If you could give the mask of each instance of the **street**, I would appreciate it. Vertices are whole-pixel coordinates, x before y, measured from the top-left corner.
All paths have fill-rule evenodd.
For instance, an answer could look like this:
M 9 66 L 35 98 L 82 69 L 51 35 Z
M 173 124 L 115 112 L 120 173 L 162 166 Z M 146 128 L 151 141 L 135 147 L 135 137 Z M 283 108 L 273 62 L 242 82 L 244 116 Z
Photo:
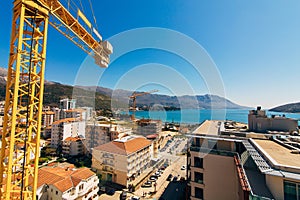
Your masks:
M 169 167 L 167 167 L 159 178 L 156 182 L 156 193 L 153 195 L 147 195 L 142 199 L 150 199 L 152 198 L 159 199 L 162 195 L 163 199 L 169 199 L 171 200 L 176 199 L 180 199 L 182 196 L 178 194 L 184 194 L 184 183 L 179 181 L 182 176 L 186 181 L 186 170 L 182 170 L 181 167 L 186 165 L 186 155 L 175 155 L 183 149 L 186 143 L 186 140 L 176 138 L 163 153 L 161 151 L 159 157 L 170 160 L 171 163 Z M 145 194 L 148 194 L 155 191 L 155 187 L 153 186 L 149 188 L 139 188 L 134 194 L 141 197 Z M 178 177 L 178 181 L 167 181 L 168 174 L 171 174 Z M 177 148 L 174 148 L 177 141 L 178 145 Z M 176 151 L 172 151 L 171 149 L 176 149 Z M 171 153 L 168 151 L 171 150 Z
M 182 150 L 185 146 L 187 141 L 186 139 L 179 138 L 175 138 L 168 146 L 165 151 L 159 152 L 159 158 L 163 159 L 168 160 L 170 165 L 165 169 L 161 175 L 156 181 L 152 183 L 152 187 L 143 188 L 143 187 L 139 188 L 133 193 L 128 193 L 127 199 L 134 195 L 140 197 L 143 199 L 156 199 L 173 200 L 177 200 L 184 199 L 185 191 L 185 181 L 180 181 L 181 176 L 186 180 L 186 155 L 179 155 Z M 99 198 L 99 200 L 115 200 L 119 199 L 121 191 L 116 191 L 114 195 L 102 194 Z M 169 174 L 172 174 L 172 178 L 171 181 L 167 181 Z M 177 181 L 172 181 L 175 176 L 177 177 Z M 185 169 L 181 169 L 184 165 Z

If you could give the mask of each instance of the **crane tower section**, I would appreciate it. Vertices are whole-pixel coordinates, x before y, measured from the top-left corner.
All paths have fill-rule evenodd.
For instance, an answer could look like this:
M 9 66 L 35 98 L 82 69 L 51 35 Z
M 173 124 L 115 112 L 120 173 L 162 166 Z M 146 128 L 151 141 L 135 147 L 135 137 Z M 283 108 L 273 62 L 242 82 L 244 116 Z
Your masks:
M 37 182 L 38 174 L 38 164 L 40 141 L 41 119 L 43 103 L 45 66 L 48 24 L 52 25 L 56 29 L 84 51 L 94 57 L 96 63 L 102 67 L 107 67 L 109 63 L 109 56 L 112 52 L 112 47 L 108 41 L 102 41 L 101 36 L 89 23 L 82 13 L 78 10 L 76 19 L 58 0 L 15 0 L 13 7 L 13 15 L 7 81 L 2 140 L 0 163 L 0 199 L 36 199 Z M 78 22 L 79 17 L 89 26 L 86 28 Z

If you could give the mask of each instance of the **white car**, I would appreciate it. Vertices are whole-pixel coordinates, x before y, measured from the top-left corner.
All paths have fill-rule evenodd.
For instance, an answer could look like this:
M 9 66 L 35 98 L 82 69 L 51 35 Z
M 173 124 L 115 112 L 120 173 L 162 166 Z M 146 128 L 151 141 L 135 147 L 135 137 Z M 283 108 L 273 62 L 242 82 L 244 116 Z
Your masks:
M 130 200 L 140 200 L 140 197 L 136 196 L 131 196 Z
M 183 165 L 181 168 L 181 170 L 185 170 L 187 168 Z

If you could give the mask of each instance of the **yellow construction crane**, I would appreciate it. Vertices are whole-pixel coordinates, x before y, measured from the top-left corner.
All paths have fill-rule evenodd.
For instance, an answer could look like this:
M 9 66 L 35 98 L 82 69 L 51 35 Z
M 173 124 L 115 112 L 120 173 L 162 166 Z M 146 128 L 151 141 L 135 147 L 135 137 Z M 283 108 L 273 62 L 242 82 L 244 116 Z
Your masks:
M 9 61 L 6 91 L 5 110 L 4 121 L 3 126 L 0 171 L 0 182 L 1 186 L 0 191 L 1 199 L 36 199 L 40 139 L 41 119 L 43 102 L 46 49 L 48 26 L 50 24 L 84 51 L 94 57 L 96 64 L 102 67 L 107 67 L 109 63 L 109 56 L 112 52 L 112 47 L 110 43 L 102 40 L 101 36 L 81 11 L 77 9 L 76 13 L 72 15 L 70 9 L 57 0 L 15 0 L 13 3 L 13 14 Z
M 135 120 L 136 103 L 136 97 L 141 96 L 148 94 L 155 93 L 153 92 L 158 92 L 158 90 L 152 90 L 148 92 L 141 92 L 137 93 L 135 92 L 130 96 L 129 97 L 131 100 L 132 98 L 133 104 L 132 109 L 131 109 L 133 112 L 132 116 L 131 114 L 131 119 L 134 120 Z

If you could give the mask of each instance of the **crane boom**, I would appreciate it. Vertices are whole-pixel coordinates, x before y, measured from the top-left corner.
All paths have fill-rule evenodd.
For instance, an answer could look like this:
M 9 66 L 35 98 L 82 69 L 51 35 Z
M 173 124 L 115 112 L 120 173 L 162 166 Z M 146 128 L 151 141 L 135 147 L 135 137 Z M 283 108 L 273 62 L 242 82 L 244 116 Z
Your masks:
M 4 117 L 0 163 L 0 195 L 1 199 L 36 199 L 37 182 L 38 174 L 38 164 L 40 141 L 41 118 L 43 103 L 46 49 L 48 26 L 49 22 L 55 28 L 87 53 L 93 55 L 97 64 L 103 67 L 107 67 L 109 62 L 109 56 L 112 52 L 112 46 L 106 41 L 103 42 L 101 38 L 95 39 L 92 34 L 91 30 L 86 29 L 79 22 L 78 16 L 85 20 L 83 14 L 79 12 L 76 20 L 67 9 L 57 0 L 14 0 L 13 13 L 12 28 L 6 90 Z
M 133 113 L 131 116 L 131 119 L 134 120 L 135 120 L 136 103 L 136 97 L 141 96 L 148 94 L 155 93 L 153 92 L 158 92 L 158 90 L 153 90 L 146 92 L 142 92 L 138 93 L 134 92 L 131 96 L 128 97 L 131 99 L 132 99 L 133 103 L 132 109 Z

